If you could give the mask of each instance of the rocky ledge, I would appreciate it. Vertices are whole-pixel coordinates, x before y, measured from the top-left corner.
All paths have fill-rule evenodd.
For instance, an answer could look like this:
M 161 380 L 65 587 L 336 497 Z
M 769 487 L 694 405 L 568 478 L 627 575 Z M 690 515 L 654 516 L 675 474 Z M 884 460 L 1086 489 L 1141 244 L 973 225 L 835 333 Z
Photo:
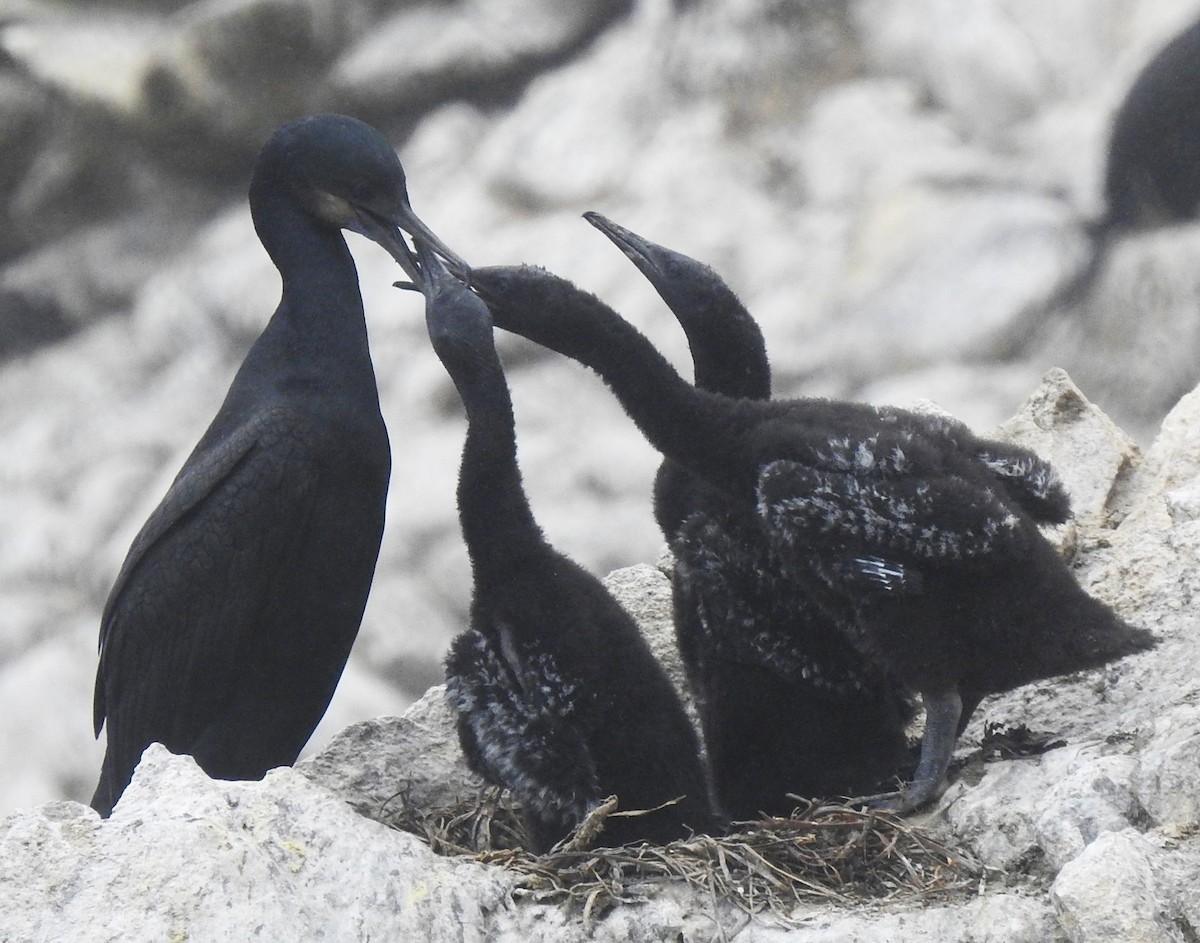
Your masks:
M 708 941 L 927 941 L 1193 941 L 1200 932 L 1200 794 L 1200 636 L 1194 600 L 1200 588 L 1200 390 L 1185 397 L 1167 418 L 1154 445 L 1143 455 L 1061 372 L 1054 370 L 1000 434 L 1033 447 L 1058 465 L 1077 501 L 1077 518 L 1058 535 L 1088 589 L 1161 638 L 1157 650 L 1096 671 L 1037 684 L 985 702 L 960 744 L 950 786 L 938 804 L 915 822 L 980 863 L 969 889 L 935 899 L 901 895 L 886 903 L 813 905 L 794 910 L 786 922 L 693 893 L 686 884 L 661 881 L 638 889 L 640 899 L 588 921 L 578 907 L 542 902 L 522 891 L 519 873 L 469 858 L 435 855 L 421 839 L 374 821 L 390 803 L 431 808 L 476 795 L 480 785 L 464 767 L 440 688 L 433 688 L 404 715 L 349 727 L 322 753 L 293 769 L 279 769 L 257 783 L 212 782 L 188 759 L 151 747 L 113 817 L 104 823 L 84 805 L 56 801 L 0 821 L 0 939 L 13 940 L 420 939 L 430 941 Z M 662 656 L 671 660 L 669 585 L 662 568 L 644 565 L 612 574 L 608 583 L 639 620 Z

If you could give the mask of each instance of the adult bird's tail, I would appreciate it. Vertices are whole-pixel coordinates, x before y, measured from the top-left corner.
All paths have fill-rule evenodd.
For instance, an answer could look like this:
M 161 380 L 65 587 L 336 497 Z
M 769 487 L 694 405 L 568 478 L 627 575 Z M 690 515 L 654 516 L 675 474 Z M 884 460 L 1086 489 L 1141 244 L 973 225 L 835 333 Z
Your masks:
M 115 803 L 108 777 L 108 763 L 102 764 L 99 780 L 90 803 L 91 808 L 95 810 L 102 818 L 108 818 L 111 814 Z

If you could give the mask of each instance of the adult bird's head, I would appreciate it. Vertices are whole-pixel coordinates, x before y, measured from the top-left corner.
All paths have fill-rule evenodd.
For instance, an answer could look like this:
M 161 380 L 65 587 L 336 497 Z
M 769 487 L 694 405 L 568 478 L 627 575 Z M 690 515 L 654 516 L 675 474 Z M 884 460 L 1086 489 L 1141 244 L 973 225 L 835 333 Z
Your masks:
M 251 192 L 265 183 L 275 187 L 282 183 L 291 191 L 291 197 L 318 221 L 365 236 L 385 248 L 413 280 L 419 278 L 417 259 L 406 243 L 401 231 L 428 243 L 453 271 L 466 273 L 467 264 L 418 218 L 409 203 L 404 170 L 393 148 L 381 134 L 364 122 L 342 115 L 322 114 L 305 117 L 281 127 L 266 144 L 255 169 Z

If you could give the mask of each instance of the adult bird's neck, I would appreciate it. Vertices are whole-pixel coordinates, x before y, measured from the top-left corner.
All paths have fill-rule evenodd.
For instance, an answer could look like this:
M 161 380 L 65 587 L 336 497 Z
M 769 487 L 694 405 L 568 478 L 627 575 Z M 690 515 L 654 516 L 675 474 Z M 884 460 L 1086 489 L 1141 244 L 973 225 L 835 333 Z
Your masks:
M 286 347 L 319 359 L 330 355 L 341 358 L 349 355 L 368 358 L 365 319 L 355 264 L 340 230 L 317 220 L 297 203 L 294 197 L 268 182 L 256 181 L 251 190 L 251 204 L 255 228 L 263 245 L 281 275 L 283 290 L 281 303 L 268 331 L 285 335 Z
M 522 565 L 531 551 L 540 551 L 545 545 L 524 491 L 516 456 L 515 426 L 509 391 L 498 359 L 493 351 L 466 371 L 455 373 L 454 379 L 467 413 L 468 428 L 462 456 L 457 495 L 460 523 L 471 560 L 477 586 L 492 578 L 501 579 L 514 567 Z

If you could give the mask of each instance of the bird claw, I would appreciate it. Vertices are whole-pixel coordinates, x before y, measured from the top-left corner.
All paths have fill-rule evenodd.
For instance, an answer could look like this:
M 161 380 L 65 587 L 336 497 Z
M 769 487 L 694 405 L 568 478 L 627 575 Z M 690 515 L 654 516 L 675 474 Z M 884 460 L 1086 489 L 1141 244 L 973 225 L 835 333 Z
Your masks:
M 899 816 L 907 815 L 927 804 L 934 796 L 925 794 L 927 790 L 914 790 L 907 786 L 899 790 L 853 798 L 846 803 L 851 806 L 861 806 L 872 811 L 886 812 Z
M 893 791 L 885 792 L 854 797 L 847 800 L 845 804 L 852 807 L 864 807 L 871 810 L 888 811 L 895 811 L 896 807 L 903 801 L 904 790 L 895 790 Z

